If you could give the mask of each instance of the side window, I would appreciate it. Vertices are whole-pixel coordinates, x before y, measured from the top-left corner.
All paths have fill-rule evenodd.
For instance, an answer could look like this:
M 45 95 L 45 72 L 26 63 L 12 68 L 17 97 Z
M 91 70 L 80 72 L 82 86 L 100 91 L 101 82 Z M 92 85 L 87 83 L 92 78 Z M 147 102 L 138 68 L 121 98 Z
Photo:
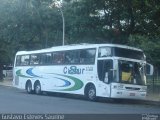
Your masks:
M 65 63 L 68 64 L 75 64 L 79 63 L 79 50 L 75 50 L 71 51 L 66 51 L 65 54 Z
M 64 62 L 64 52 L 57 52 L 53 53 L 53 64 L 63 64 Z
M 99 47 L 98 57 L 108 57 L 112 55 L 112 52 L 110 47 L 101 47 L 100 49 Z
M 21 58 L 20 65 L 23 65 L 21 66 L 25 65 L 29 65 L 29 55 L 22 55 Z
M 45 53 L 41 54 L 40 64 L 43 65 L 47 65 L 52 64 L 52 54 L 50 53 Z
M 80 63 L 83 64 L 94 64 L 95 61 L 96 49 L 84 49 L 86 50 L 81 50 L 80 53 Z
M 32 54 L 30 60 L 30 65 L 35 65 L 39 64 L 40 60 L 40 55 L 38 54 Z
M 16 66 L 20 66 L 21 62 L 21 56 L 17 56 L 16 59 Z

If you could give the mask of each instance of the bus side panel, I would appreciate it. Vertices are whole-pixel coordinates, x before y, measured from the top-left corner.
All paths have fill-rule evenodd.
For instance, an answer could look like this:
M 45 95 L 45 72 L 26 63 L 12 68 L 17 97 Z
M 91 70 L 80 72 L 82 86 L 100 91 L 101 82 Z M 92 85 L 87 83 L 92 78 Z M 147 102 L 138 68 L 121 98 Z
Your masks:
M 58 92 L 65 93 L 80 94 L 84 94 L 84 90 L 86 83 L 90 82 L 91 81 L 95 81 L 94 73 L 93 70 L 94 66 L 88 65 L 67 65 L 65 66 L 51 66 L 50 68 L 46 67 L 41 68 L 43 80 L 43 90 L 45 91 Z M 46 71 L 44 74 L 43 71 Z
M 18 88 L 21 89 L 25 89 L 25 87 L 27 80 L 31 80 L 31 77 L 26 75 L 26 70 L 30 67 L 14 67 L 13 76 L 13 85 Z
M 25 89 L 25 85 L 27 80 L 31 80 L 33 87 L 36 80 L 40 81 L 42 91 L 59 92 L 65 93 L 80 94 L 84 94 L 84 90 L 86 83 L 91 82 L 95 82 L 95 70 L 94 65 L 69 65 L 63 66 L 65 65 L 61 65 L 57 66 L 38 66 L 30 67 L 32 66 L 26 67 L 19 67 L 15 68 L 15 77 L 19 83 L 17 87 L 23 89 Z
M 97 96 L 102 97 L 110 97 L 110 84 L 107 84 L 103 82 L 98 80 L 97 84 L 96 82 L 97 86 L 97 89 L 96 90 Z

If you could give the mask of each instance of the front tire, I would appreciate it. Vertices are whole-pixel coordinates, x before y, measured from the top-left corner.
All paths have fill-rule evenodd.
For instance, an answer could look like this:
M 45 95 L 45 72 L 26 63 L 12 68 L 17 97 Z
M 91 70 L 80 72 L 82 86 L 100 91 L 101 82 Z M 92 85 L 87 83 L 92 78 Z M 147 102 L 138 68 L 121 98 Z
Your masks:
M 41 88 L 41 86 L 39 82 L 37 82 L 36 84 L 35 82 L 34 90 L 35 94 L 40 95 L 42 93 Z
M 92 85 L 90 85 L 87 89 L 86 93 L 87 97 L 90 101 L 96 101 L 96 90 L 94 86 Z

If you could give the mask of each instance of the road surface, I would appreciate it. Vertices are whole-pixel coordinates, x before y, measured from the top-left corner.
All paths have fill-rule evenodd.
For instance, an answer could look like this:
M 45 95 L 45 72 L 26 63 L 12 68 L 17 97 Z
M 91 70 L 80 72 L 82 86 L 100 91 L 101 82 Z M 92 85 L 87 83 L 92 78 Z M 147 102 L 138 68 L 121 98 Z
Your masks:
M 149 105 L 141 103 L 129 102 L 129 103 L 126 101 L 122 103 L 111 102 L 107 102 L 103 100 L 102 101 L 94 102 L 88 101 L 86 100 L 82 97 L 76 96 L 76 97 L 68 95 L 66 96 L 51 94 L 53 95 L 40 95 L 28 94 L 23 90 L 21 90 L 11 87 L 0 86 L 0 113 L 29 113 L 27 114 L 34 113 L 44 113 L 42 114 L 51 113 L 56 114 L 60 113 L 65 114 L 142 114 L 147 113 L 156 114 L 160 114 L 160 106 L 154 105 Z

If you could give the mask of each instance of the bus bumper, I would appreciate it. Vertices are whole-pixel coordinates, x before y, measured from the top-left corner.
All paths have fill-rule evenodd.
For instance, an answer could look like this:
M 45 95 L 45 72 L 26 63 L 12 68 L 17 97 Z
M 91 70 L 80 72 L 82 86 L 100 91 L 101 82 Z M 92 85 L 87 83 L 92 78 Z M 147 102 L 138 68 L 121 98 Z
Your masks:
M 139 99 L 144 100 L 146 99 L 147 91 L 147 87 L 145 86 L 138 86 L 140 85 L 133 86 L 121 84 L 120 86 L 122 86 L 122 88 L 118 87 L 114 87 L 118 85 L 112 85 L 111 88 L 112 88 L 111 91 L 111 96 L 109 97 L 113 98 L 128 99 Z M 125 89 L 127 88 L 134 88 L 132 89 Z

